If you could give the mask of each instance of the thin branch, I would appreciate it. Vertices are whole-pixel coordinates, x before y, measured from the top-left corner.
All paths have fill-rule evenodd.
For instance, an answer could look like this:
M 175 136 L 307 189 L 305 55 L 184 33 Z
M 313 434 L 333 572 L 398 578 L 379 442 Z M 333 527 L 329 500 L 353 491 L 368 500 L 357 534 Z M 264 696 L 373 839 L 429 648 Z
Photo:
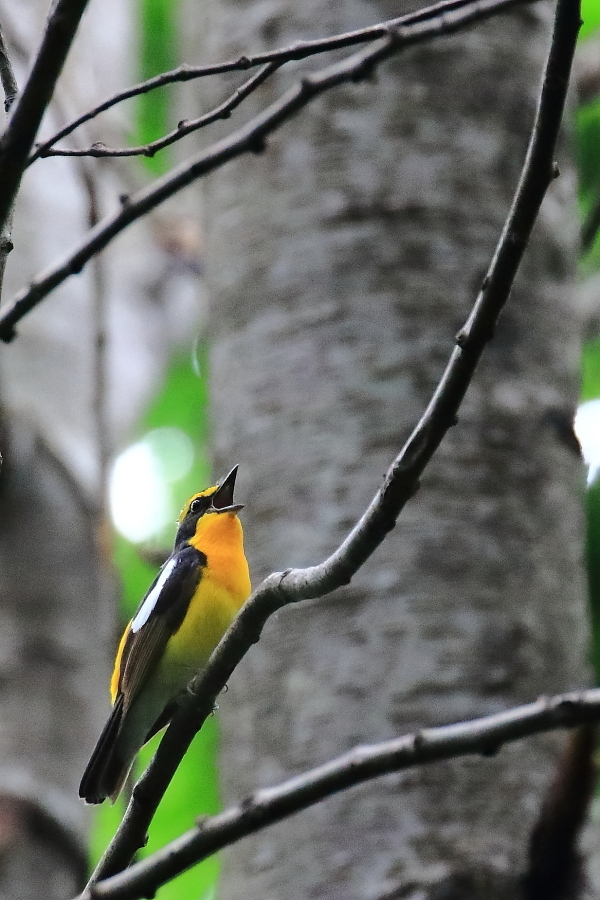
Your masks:
M 81 900 L 133 900 L 154 895 L 158 888 L 207 857 L 249 835 L 257 832 L 340 792 L 385 775 L 432 763 L 470 755 L 490 756 L 496 754 L 504 744 L 552 730 L 575 727 L 585 723 L 600 721 L 600 689 L 546 698 L 500 713 L 457 724 L 423 729 L 416 733 L 376 744 L 358 746 L 341 756 L 273 787 L 258 790 L 236 806 L 198 822 L 197 826 L 130 868 L 95 885 L 81 894 Z
M 139 156 L 152 157 L 159 151 L 181 139 L 185 136 L 206 126 L 217 120 L 229 118 L 233 110 L 271 76 L 276 71 L 280 68 L 281 63 L 270 63 L 265 66 L 233 92 L 228 99 L 207 113 L 193 120 L 182 120 L 178 123 L 177 128 L 160 138 L 145 145 L 127 148 L 108 148 L 101 142 L 96 142 L 86 149 L 51 149 L 38 153 L 43 157 L 55 156 L 88 157 L 116 157 Z
M 6 114 L 8 113 L 18 93 L 18 85 L 12 67 L 6 46 L 2 29 L 0 27 L 0 78 L 5 98 L 4 106 Z
M 43 156 L 49 155 L 48 150 L 81 125 L 96 117 L 103 112 L 128 99 L 176 82 L 183 82 L 209 76 L 235 71 L 243 71 L 270 63 L 275 63 L 279 66 L 289 61 L 304 59 L 313 55 L 333 51 L 368 42 L 387 35 L 391 31 L 436 18 L 442 14 L 461 9 L 466 6 L 477 5 L 478 0 L 443 0 L 433 5 L 411 13 L 362 29 L 311 41 L 300 41 L 290 46 L 254 55 L 243 55 L 234 60 L 205 66 L 193 67 L 184 64 L 173 70 L 161 74 L 112 96 L 67 125 L 46 141 L 39 145 L 29 159 L 28 165 Z M 506 0 L 505 7 L 524 0 Z
M 0 141 L 0 232 L 4 226 L 15 199 L 24 169 L 42 118 L 46 110 L 88 0 L 56 0 L 48 17 L 45 32 L 28 79 L 12 109 L 9 124 Z
M 369 49 L 306 77 L 239 130 L 215 144 L 132 197 L 123 195 L 121 210 L 109 216 L 92 229 L 76 249 L 63 260 L 45 270 L 25 289 L 20 292 L 0 315 L 0 340 L 9 341 L 15 337 L 15 324 L 59 285 L 72 275 L 79 273 L 92 256 L 103 248 L 130 224 L 194 181 L 242 154 L 261 152 L 265 147 L 266 137 L 324 92 L 345 83 L 368 79 L 379 63 L 406 48 L 428 40 L 455 32 L 502 11 L 520 0 L 478 0 L 453 12 L 444 11 L 433 19 L 392 30 Z
M 13 208 L 11 207 L 6 218 L 4 225 L 0 233 L 0 301 L 2 295 L 5 274 L 8 255 L 12 252 L 13 248 L 12 234 L 13 224 Z
M 513 202 L 481 290 L 466 323 L 457 336 L 454 349 L 441 380 L 423 416 L 385 476 L 384 482 L 371 504 L 339 548 L 321 564 L 305 569 L 293 569 L 270 575 L 250 597 L 212 655 L 206 667 L 192 682 L 189 692 L 164 735 L 154 758 L 135 788 L 120 828 L 92 877 L 91 884 L 125 869 L 142 844 L 155 811 L 194 735 L 212 711 L 216 699 L 241 659 L 258 639 L 269 616 L 278 609 L 303 599 L 317 598 L 347 583 L 389 533 L 402 509 L 418 489 L 420 477 L 449 428 L 457 422 L 458 410 L 507 299 L 548 186 L 557 173 L 553 156 L 560 125 L 580 20 L 578 1 L 558 0 L 553 34 L 538 107 L 526 158 Z
M 6 114 L 10 111 L 18 92 L 18 86 L 9 57 L 2 28 L 0 28 L 0 78 L 5 98 L 4 106 Z M 2 294 L 7 258 L 13 247 L 12 239 L 13 211 L 12 206 L 0 231 L 0 300 Z
M 93 346 L 92 353 L 92 371 L 93 381 L 92 410 L 95 429 L 95 443 L 97 451 L 98 476 L 96 499 L 94 506 L 95 529 L 94 538 L 99 565 L 97 585 L 97 603 L 101 633 L 105 635 L 113 635 L 116 627 L 115 584 L 114 570 L 111 561 L 111 542 L 107 525 L 109 520 L 108 503 L 108 476 L 111 450 L 110 429 L 107 398 L 108 386 L 107 344 L 108 306 L 107 279 L 107 261 L 103 254 L 97 254 L 92 261 L 91 286 Z M 89 225 L 93 226 L 98 222 L 100 215 L 99 185 L 93 169 L 94 164 L 84 159 L 76 161 L 76 169 L 87 196 L 87 213 Z
M 98 453 L 98 463 L 99 529 L 106 514 L 106 494 L 110 456 L 109 425 L 106 396 L 107 392 L 107 371 L 106 354 L 107 332 L 107 292 L 105 259 L 102 254 L 97 254 L 92 261 L 92 294 L 93 316 L 93 394 L 92 403 Z M 88 216 L 88 223 L 92 228 L 98 223 L 100 216 L 100 206 L 97 181 L 86 160 L 80 160 L 78 164 L 80 177 L 87 196 Z

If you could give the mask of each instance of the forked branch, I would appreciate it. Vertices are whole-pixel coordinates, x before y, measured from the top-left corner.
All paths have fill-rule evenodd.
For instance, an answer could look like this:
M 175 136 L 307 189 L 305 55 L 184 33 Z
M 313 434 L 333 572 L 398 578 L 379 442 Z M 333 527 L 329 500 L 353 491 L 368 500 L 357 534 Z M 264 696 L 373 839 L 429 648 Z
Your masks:
M 267 64 L 235 90 L 230 97 L 210 111 L 193 120 L 181 120 L 175 129 L 160 138 L 141 146 L 122 148 L 108 148 L 101 142 L 96 142 L 88 148 L 56 149 L 49 149 L 37 154 L 45 157 L 54 156 L 89 157 L 99 158 L 141 156 L 151 158 L 159 151 L 188 135 L 220 119 L 227 119 L 235 109 L 279 68 L 281 64 L 273 62 Z
M 48 16 L 45 32 L 26 83 L 12 108 L 9 123 L 0 141 L 0 232 L 4 227 L 13 205 L 30 152 L 43 116 L 47 108 L 88 0 L 57 0 Z
M 249 69 L 274 64 L 274 70 L 288 62 L 373 41 L 390 33 L 390 31 L 438 18 L 442 14 L 462 9 L 467 6 L 475 7 L 479 5 L 479 0 L 442 0 L 433 5 L 399 17 L 361 29 L 311 41 L 299 41 L 290 46 L 252 55 L 244 55 L 233 60 L 206 66 L 197 67 L 182 65 L 171 71 L 163 73 L 112 96 L 60 129 L 55 135 L 39 145 L 28 161 L 28 166 L 39 158 L 51 155 L 75 155 L 72 150 L 51 150 L 57 142 L 70 134 L 79 127 L 116 105 L 134 97 L 167 85 L 237 71 L 245 71 Z M 173 132 L 153 144 L 127 150 L 111 150 L 95 145 L 87 152 L 93 156 L 153 154 L 184 135 Z M 507 7 L 525 0 L 503 0 L 500 6 Z M 195 126 L 203 127 L 208 121 Z M 206 116 L 214 115 L 214 110 Z

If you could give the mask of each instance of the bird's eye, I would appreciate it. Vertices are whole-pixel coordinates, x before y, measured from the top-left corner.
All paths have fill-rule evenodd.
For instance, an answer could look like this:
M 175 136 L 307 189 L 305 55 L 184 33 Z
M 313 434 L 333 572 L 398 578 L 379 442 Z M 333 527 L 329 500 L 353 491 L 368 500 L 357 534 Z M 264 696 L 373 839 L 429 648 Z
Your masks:
M 196 513 L 201 511 L 203 507 L 204 503 L 203 502 L 203 498 L 195 498 L 190 505 L 190 513 Z

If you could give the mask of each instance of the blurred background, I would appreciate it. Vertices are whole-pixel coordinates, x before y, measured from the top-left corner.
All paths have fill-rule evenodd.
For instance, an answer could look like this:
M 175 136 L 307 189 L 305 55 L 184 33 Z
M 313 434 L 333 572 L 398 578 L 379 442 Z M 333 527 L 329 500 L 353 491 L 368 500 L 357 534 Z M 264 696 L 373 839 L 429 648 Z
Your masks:
M 186 190 L 131 228 L 27 317 L 0 356 L 4 469 L 0 494 L 0 762 L 0 896 L 70 895 L 108 843 L 123 811 L 122 802 L 88 813 L 75 796 L 80 775 L 108 710 L 108 681 L 116 640 L 171 546 L 183 501 L 237 464 L 253 584 L 274 569 L 317 562 L 345 536 L 422 411 L 485 273 L 522 165 L 547 46 L 552 10 L 542 3 L 402 55 L 382 68 L 376 81 L 330 93 L 274 136 L 265 154 L 235 162 L 204 183 Z M 364 742 L 492 711 L 595 680 L 600 663 L 600 235 L 582 245 L 579 235 L 600 199 L 600 8 L 585 0 L 581 43 L 559 163 L 562 176 L 549 194 L 515 293 L 460 418 L 395 531 L 353 584 L 330 599 L 279 614 L 235 675 L 220 710 L 197 737 L 153 822 L 146 855 L 221 806 Z M 461 761 L 361 789 L 245 842 L 223 858 L 204 862 L 158 892 L 161 898 L 205 898 L 219 890 L 225 897 L 427 897 L 444 884 L 447 898 L 509 896 L 526 865 L 528 839 L 563 752 L 564 737 L 551 734 L 507 750 L 493 761 Z M 414 8 L 404 2 L 254 2 L 226 0 L 91 1 L 40 138 L 121 88 L 183 63 L 201 64 L 370 24 Z M 3 298 L 76 244 L 86 227 L 132 193 L 225 132 L 219 125 L 146 159 L 43 159 L 27 170 L 18 201 Z M 72 146 L 134 146 L 155 139 L 228 95 L 240 79 L 232 77 L 160 89 L 119 105 L 74 134 Z M 19 82 L 23 82 L 47 12 L 46 2 L 1 3 L 0 19 Z M 302 68 L 294 63 L 256 92 L 231 120 L 240 124 L 281 94 Z M 600 889 L 600 846 L 593 830 L 587 836 L 590 890 Z M 588 470 L 587 487 L 570 428 L 578 404 L 576 428 Z M 589 604 L 582 558 L 586 546 Z

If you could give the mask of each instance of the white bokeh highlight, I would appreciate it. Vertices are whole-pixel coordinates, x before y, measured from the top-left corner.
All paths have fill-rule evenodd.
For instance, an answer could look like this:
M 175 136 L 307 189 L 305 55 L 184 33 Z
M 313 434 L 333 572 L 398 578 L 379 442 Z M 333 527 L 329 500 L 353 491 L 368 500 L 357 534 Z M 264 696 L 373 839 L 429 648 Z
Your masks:
M 574 421 L 574 429 L 582 451 L 583 458 L 588 467 L 587 485 L 592 485 L 596 480 L 600 471 L 600 398 L 583 403 L 578 409 Z
M 170 427 L 157 429 L 150 432 L 140 441 L 130 446 L 116 458 L 109 479 L 109 503 L 112 520 L 117 530 L 128 539 L 136 544 L 158 536 L 168 524 L 172 523 L 176 515 L 170 485 L 187 475 L 194 463 L 194 448 L 189 436 L 179 429 Z

